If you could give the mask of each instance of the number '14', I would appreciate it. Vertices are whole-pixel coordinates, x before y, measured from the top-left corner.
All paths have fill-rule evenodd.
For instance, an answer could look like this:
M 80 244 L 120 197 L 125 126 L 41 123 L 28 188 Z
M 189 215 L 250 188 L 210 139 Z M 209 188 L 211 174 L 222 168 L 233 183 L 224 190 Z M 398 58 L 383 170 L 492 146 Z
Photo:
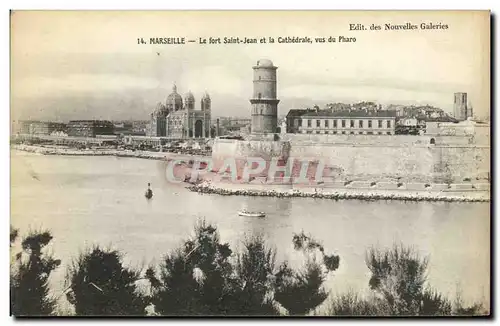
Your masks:
M 145 44 L 147 43 L 143 40 L 142 36 L 141 38 L 137 38 L 137 44 Z

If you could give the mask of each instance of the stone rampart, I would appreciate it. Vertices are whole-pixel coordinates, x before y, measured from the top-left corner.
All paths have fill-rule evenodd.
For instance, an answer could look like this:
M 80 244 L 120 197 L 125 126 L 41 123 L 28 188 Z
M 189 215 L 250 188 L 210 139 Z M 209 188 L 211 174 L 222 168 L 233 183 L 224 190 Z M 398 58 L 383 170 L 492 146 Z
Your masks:
M 290 160 L 294 160 L 293 174 L 299 173 L 301 161 L 305 159 L 312 161 L 307 172 L 307 178 L 315 178 L 319 161 L 326 163 L 322 175 L 337 181 L 387 181 L 391 182 L 434 183 L 446 184 L 480 180 L 489 183 L 490 159 L 490 147 L 482 144 L 476 144 L 471 137 L 438 136 L 380 135 L 323 135 L 285 134 L 279 141 L 261 140 L 246 141 L 217 139 L 214 143 L 212 154 L 215 169 L 227 158 L 235 158 L 238 162 L 238 170 L 244 168 L 246 157 L 260 157 L 267 161 L 278 157 L 284 164 Z

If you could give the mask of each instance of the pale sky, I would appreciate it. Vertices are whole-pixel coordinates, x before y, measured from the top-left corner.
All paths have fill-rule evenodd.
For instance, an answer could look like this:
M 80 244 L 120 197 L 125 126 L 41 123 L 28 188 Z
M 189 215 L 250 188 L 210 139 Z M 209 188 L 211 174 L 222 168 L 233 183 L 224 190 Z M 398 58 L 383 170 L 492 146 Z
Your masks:
M 249 118 L 250 112 L 249 98 L 252 93 L 252 67 L 258 59 L 269 58 L 278 67 L 278 82 L 279 114 L 284 114 L 290 109 L 336 102 L 375 101 L 381 103 L 430 104 L 452 112 L 454 92 L 467 92 L 476 114 L 482 116 L 489 114 L 490 92 L 490 12 L 316 12 L 214 12 L 160 12 L 77 12 L 17 11 L 11 15 L 11 118 L 58 120 L 91 118 L 114 119 L 147 119 L 158 101 L 164 102 L 175 82 L 182 96 L 189 90 L 195 94 L 197 109 L 204 90 L 212 96 L 213 116 L 230 115 Z M 183 37 L 197 40 L 201 37 L 275 37 L 297 36 L 302 37 L 340 37 L 356 37 L 355 43 L 201 45 L 196 43 L 181 45 L 137 45 L 137 38 L 141 37 L 148 43 L 150 37 Z M 422 23 L 447 24 L 447 30 L 384 31 L 384 23 L 403 24 L 408 23 L 418 25 Z M 382 25 L 382 31 L 349 31 L 350 23 L 362 23 L 368 28 L 372 23 Z

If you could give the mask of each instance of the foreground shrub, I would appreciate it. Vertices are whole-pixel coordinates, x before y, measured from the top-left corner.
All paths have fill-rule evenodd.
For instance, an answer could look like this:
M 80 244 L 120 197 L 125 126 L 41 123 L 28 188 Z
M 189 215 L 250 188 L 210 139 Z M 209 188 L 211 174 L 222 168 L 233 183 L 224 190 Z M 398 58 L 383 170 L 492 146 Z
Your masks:
M 257 236 L 246 240 L 242 253 L 233 255 L 229 245 L 221 242 L 216 228 L 203 221 L 196 226 L 194 239 L 184 242 L 180 248 L 167 255 L 156 273 L 151 267 L 146 274 L 152 285 L 152 300 L 157 314 L 165 315 L 279 315 L 279 304 L 291 314 L 306 314 L 320 305 L 329 296 L 322 286 L 328 272 L 338 268 L 339 257 L 325 255 L 321 245 L 305 235 L 296 236 L 301 243 L 295 245 L 296 249 L 306 252 L 319 251 L 322 257 L 319 263 L 314 259 L 309 260 L 304 271 L 296 271 L 290 268 L 286 262 L 282 263 L 279 268 L 275 268 L 275 252 L 267 247 L 262 238 Z
M 437 291 L 430 288 L 428 288 L 421 294 L 421 303 L 419 311 L 419 314 L 424 316 L 439 315 L 445 316 L 446 315 L 451 315 L 452 307 L 451 302 L 441 294 Z
M 481 303 L 475 303 L 470 306 L 464 306 L 459 293 L 454 303 L 427 284 L 426 276 L 428 264 L 428 258 L 419 256 L 413 249 L 396 244 L 392 249 L 385 250 L 373 249 L 369 250 L 366 256 L 366 263 L 372 274 L 369 283 L 370 288 L 381 297 L 387 309 L 386 314 L 393 315 L 432 316 L 465 315 L 469 316 L 487 313 Z
M 232 305 L 231 313 L 243 315 L 279 315 L 279 312 L 273 303 L 272 297 L 274 286 L 274 280 L 276 256 L 276 252 L 267 247 L 262 237 L 258 236 L 254 236 L 244 241 L 244 250 L 237 255 L 235 266 L 234 287 L 234 296 L 235 300 Z
M 415 315 L 419 314 L 426 278 L 426 271 L 428 263 L 428 258 L 422 258 L 413 250 L 400 245 L 387 250 L 370 249 L 366 256 L 366 263 L 372 274 L 369 282 L 370 288 L 383 297 L 388 304 L 391 315 Z
M 139 271 L 124 267 L 120 252 L 96 247 L 79 257 L 68 270 L 69 292 L 65 291 L 69 301 L 74 307 L 77 316 L 102 316 L 145 315 L 147 306 L 151 304 L 158 315 L 278 315 L 285 310 L 288 315 L 320 314 L 318 309 L 330 296 L 323 286 L 328 274 L 338 269 L 340 260 L 339 256 L 326 254 L 322 244 L 303 233 L 293 235 L 292 241 L 294 249 L 304 254 L 307 261 L 302 268 L 295 270 L 285 260 L 276 268 L 276 252 L 268 247 L 262 237 L 254 236 L 245 240 L 243 250 L 234 255 L 227 243 L 222 243 L 215 227 L 202 221 L 195 228 L 195 235 L 165 257 L 157 270 L 151 267 L 147 270 L 145 280 L 150 281 L 151 291 L 149 296 L 140 293 L 138 282 L 141 278 Z M 363 298 L 352 291 L 332 298 L 326 314 L 344 316 L 380 316 L 409 315 L 413 316 L 486 315 L 489 311 L 481 302 L 466 306 L 458 293 L 453 303 L 427 283 L 426 276 L 428 259 L 420 257 L 414 250 L 400 245 L 387 250 L 371 249 L 366 253 L 366 262 L 371 274 L 369 285 L 372 294 Z M 34 232 L 22 241 L 22 252 L 16 255 L 11 266 L 11 311 L 16 316 L 28 315 L 33 316 L 54 314 L 55 300 L 48 295 L 48 279 L 51 272 L 60 265 L 60 261 L 43 252 L 52 239 L 50 232 Z M 11 228 L 11 247 L 19 232 Z
M 307 255 L 307 262 L 305 268 L 300 271 L 294 271 L 289 267 L 287 262 L 284 262 L 279 268 L 276 278 L 275 300 L 281 304 L 288 312 L 289 315 L 304 315 L 309 313 L 322 304 L 329 295 L 324 289 L 323 284 L 328 273 L 336 270 L 339 266 L 339 256 L 333 255 L 329 256 L 324 253 L 324 247 L 318 242 L 303 233 L 293 235 L 294 249 L 302 252 Z M 320 263 L 317 258 L 318 251 L 321 257 Z
M 48 231 L 39 231 L 37 232 L 31 232 L 22 242 L 22 252 L 16 255 L 16 259 L 13 267 L 11 271 L 10 285 L 11 297 L 11 313 L 15 316 L 47 316 L 54 314 L 55 300 L 49 294 L 48 280 L 51 273 L 54 270 L 60 265 L 61 261 L 55 259 L 50 255 L 42 251 L 49 244 L 53 237 Z M 17 230 L 11 230 L 11 243 L 14 242 L 18 234 Z
M 14 228 L 11 225 L 10 232 L 10 243 L 12 247 L 13 242 L 15 242 L 15 240 L 16 240 L 18 236 L 19 230 Z
M 327 292 L 321 287 L 325 279 L 320 266 L 314 261 L 309 261 L 304 271 L 297 272 L 288 267 L 286 263 L 281 265 L 276 278 L 277 286 L 275 295 L 275 299 L 288 311 L 289 315 L 305 315 L 323 303 L 328 296 Z
M 81 316 L 110 316 L 133 315 L 145 315 L 145 308 L 148 304 L 148 300 L 144 295 L 140 294 L 136 284 L 140 276 L 139 272 L 123 267 L 120 252 L 111 250 L 104 250 L 97 246 L 87 253 L 81 255 L 71 266 L 67 278 L 70 284 L 70 291 L 67 295 L 68 301 L 74 305 L 76 315 Z
M 216 228 L 202 221 L 195 228 L 195 239 L 185 241 L 181 248 L 167 255 L 160 267 L 158 278 L 152 268 L 148 269 L 147 276 L 151 283 L 152 289 L 152 302 L 157 313 L 164 315 L 196 315 L 200 314 L 223 315 L 231 313 L 231 302 L 234 298 L 234 292 L 232 288 L 232 272 L 233 268 L 228 259 L 232 252 L 227 244 L 220 243 L 220 238 Z
M 363 298 L 353 291 L 351 290 L 346 293 L 338 296 L 332 299 L 329 310 L 327 313 L 328 315 L 345 316 L 381 316 L 388 315 L 388 307 L 386 306 L 384 301 L 372 296 L 367 299 Z
M 468 306 L 463 302 L 462 296 L 460 290 L 458 290 L 454 301 L 452 305 L 452 310 L 451 315 L 462 316 L 484 315 L 488 315 L 489 312 L 482 302 L 475 302 Z

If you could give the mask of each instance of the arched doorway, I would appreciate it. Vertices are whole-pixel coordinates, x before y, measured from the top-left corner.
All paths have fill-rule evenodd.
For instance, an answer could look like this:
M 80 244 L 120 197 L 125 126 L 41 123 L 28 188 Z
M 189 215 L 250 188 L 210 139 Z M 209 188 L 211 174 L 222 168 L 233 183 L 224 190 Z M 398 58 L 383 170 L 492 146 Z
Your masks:
M 195 138 L 198 138 L 203 137 L 203 122 L 201 120 L 197 120 L 195 123 Z

